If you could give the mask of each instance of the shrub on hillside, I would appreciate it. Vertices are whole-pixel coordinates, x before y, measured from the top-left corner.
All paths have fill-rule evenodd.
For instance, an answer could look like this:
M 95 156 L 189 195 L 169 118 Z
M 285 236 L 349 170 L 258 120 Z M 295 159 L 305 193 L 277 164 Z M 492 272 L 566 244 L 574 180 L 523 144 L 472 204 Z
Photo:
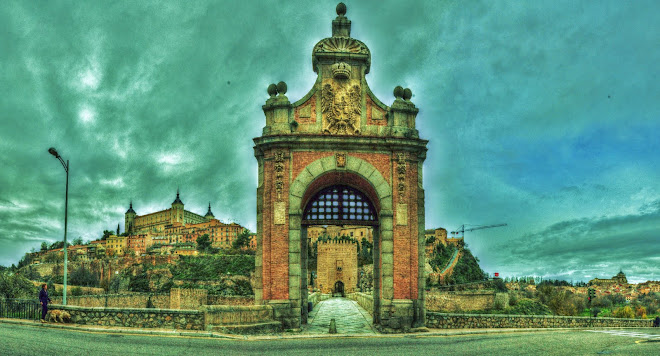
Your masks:
M 613 313 L 613 317 L 618 318 L 626 318 L 633 319 L 635 316 L 635 314 L 630 306 L 626 306 L 615 309 Z
M 22 299 L 36 299 L 38 295 L 39 289 L 31 282 L 26 278 L 17 274 L 10 274 L 3 271 L 0 275 L 0 297 Z
M 508 314 L 519 315 L 551 315 L 552 313 L 549 308 L 545 305 L 536 300 L 525 298 L 520 298 L 515 305 L 508 308 L 504 311 Z

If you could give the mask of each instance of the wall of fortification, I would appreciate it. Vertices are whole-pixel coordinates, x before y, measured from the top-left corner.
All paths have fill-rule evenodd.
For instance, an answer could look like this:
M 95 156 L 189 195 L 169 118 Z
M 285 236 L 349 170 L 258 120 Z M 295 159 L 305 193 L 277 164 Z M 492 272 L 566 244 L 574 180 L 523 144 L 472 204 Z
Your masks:
M 334 241 L 323 242 L 318 244 L 317 267 L 317 285 L 322 293 L 332 293 L 336 282 L 341 281 L 344 285 L 344 293 L 351 293 L 357 290 L 357 245 L 349 241 Z

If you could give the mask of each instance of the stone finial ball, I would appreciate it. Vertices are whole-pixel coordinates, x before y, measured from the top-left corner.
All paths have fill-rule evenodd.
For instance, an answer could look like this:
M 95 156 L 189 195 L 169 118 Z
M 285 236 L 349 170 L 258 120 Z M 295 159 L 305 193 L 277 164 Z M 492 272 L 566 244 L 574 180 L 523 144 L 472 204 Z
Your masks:
M 278 93 L 279 93 L 283 95 L 287 92 L 287 86 L 285 82 L 281 81 L 277 84 L 277 89 Z
M 394 89 L 393 93 L 396 99 L 402 97 L 404 93 L 404 89 L 400 86 L 396 86 Z
M 412 93 L 411 89 L 407 88 L 406 87 L 403 91 L 403 96 L 404 100 L 410 100 L 411 96 L 412 98 Z
M 273 83 L 268 86 L 267 91 L 270 96 L 275 96 L 277 93 L 277 85 Z
M 346 13 L 347 9 L 346 5 L 342 2 L 341 2 L 337 5 L 336 10 L 337 15 L 342 16 L 344 16 Z

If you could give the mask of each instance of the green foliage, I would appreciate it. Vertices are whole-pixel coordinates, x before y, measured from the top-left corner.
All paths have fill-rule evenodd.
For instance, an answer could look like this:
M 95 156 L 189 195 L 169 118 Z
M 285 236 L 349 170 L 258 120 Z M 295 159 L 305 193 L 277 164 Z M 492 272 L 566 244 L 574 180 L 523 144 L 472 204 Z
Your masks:
M 68 282 L 72 285 L 92 287 L 99 287 L 99 279 L 98 275 L 92 272 L 89 268 L 85 268 L 83 264 L 81 266 L 71 271 L 68 277 Z
M 625 306 L 615 309 L 613 313 L 613 317 L 618 318 L 627 318 L 632 319 L 636 316 L 634 312 L 630 306 Z
M 609 298 L 601 297 L 597 297 L 592 300 L 591 305 L 595 307 L 607 308 L 611 308 L 612 306 L 612 302 Z
M 452 284 L 460 284 L 487 280 L 488 276 L 480 267 L 478 263 L 478 259 L 472 255 L 469 249 L 464 249 L 462 255 L 455 266 L 452 274 L 448 280 Z
M 249 276 L 254 270 L 255 257 L 251 255 L 212 255 L 208 256 L 181 256 L 178 264 L 170 267 L 174 279 L 187 280 L 214 280 L 227 275 L 238 275 Z
M 72 243 L 74 246 L 77 245 L 81 245 L 83 244 L 83 240 L 82 237 L 79 237 L 75 239 L 72 242 Z
M 83 295 L 83 292 L 81 287 L 77 286 L 71 289 L 71 295 L 74 296 L 79 296 Z
M 129 279 L 128 290 L 136 292 L 150 292 L 149 281 L 148 275 L 146 269 L 147 268 L 143 268 L 142 272 L 135 275 L 130 276 Z
M 429 264 L 433 267 L 434 271 L 441 271 L 447 264 L 456 250 L 456 247 L 452 245 L 448 245 L 446 246 L 442 244 L 438 244 L 435 252 L 429 260 Z
M 30 299 L 37 298 L 39 288 L 35 287 L 28 279 L 18 274 L 11 274 L 6 272 L 0 272 L 0 297 L 22 299 Z
M 44 251 L 48 250 L 48 244 L 46 242 L 42 242 L 41 245 L 41 249 L 39 250 Z
M 359 246 L 358 253 L 358 267 L 365 265 L 373 264 L 373 244 L 369 242 L 366 238 L 363 237 Z
M 523 315 L 551 315 L 552 313 L 548 307 L 537 300 L 525 298 L 521 298 L 517 300 L 515 305 L 508 308 L 504 311 L 508 314 Z
M 238 250 L 249 247 L 250 239 L 251 236 L 249 230 L 245 229 L 244 229 L 242 233 L 237 236 L 232 243 L 232 248 Z
M 206 252 L 210 247 L 211 249 L 211 242 L 210 238 L 208 234 L 204 234 L 200 236 L 196 239 L 197 245 L 197 250 L 201 252 Z
M 590 313 L 593 317 L 597 317 L 598 315 L 601 311 L 601 309 L 597 307 L 593 307 L 595 308 L 591 308 Z
M 105 230 L 103 231 L 103 235 L 101 239 L 101 240 L 105 240 L 110 236 L 114 234 L 114 232 L 109 230 Z

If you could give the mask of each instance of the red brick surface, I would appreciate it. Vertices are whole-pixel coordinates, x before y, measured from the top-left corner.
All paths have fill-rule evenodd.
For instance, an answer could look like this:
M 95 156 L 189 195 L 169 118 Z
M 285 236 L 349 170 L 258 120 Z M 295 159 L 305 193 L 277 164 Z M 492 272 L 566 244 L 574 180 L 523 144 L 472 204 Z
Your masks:
M 292 174 L 294 181 L 300 173 L 306 166 L 315 161 L 319 159 L 334 155 L 334 151 L 332 152 L 304 151 L 306 152 L 292 152 L 293 157 Z
M 391 155 L 383 153 L 350 153 L 349 155 L 366 161 L 372 165 L 380 172 L 383 177 L 389 184 L 391 181 Z
M 304 103 L 295 109 L 294 117 L 296 121 L 300 124 L 312 124 L 316 123 L 316 95 L 314 94 Z M 311 106 L 310 110 L 311 114 L 309 118 L 302 118 L 299 116 L 300 110 L 308 106 Z
M 284 173 L 284 186 L 279 201 L 285 202 L 288 211 L 289 174 L 290 168 L 289 152 L 285 150 L 271 150 L 264 153 L 264 193 L 262 217 L 263 221 L 262 254 L 263 282 L 263 300 L 269 300 L 288 299 L 288 246 L 289 236 L 288 213 L 284 225 L 274 225 L 274 210 L 275 202 L 278 201 L 275 187 L 274 156 L 276 151 L 285 151 Z
M 367 125 L 383 126 L 387 126 L 387 120 L 385 117 L 385 111 L 383 110 L 375 104 L 369 95 L 366 95 L 367 118 Z M 380 111 L 382 119 L 378 120 L 372 120 L 374 110 L 375 111 Z

